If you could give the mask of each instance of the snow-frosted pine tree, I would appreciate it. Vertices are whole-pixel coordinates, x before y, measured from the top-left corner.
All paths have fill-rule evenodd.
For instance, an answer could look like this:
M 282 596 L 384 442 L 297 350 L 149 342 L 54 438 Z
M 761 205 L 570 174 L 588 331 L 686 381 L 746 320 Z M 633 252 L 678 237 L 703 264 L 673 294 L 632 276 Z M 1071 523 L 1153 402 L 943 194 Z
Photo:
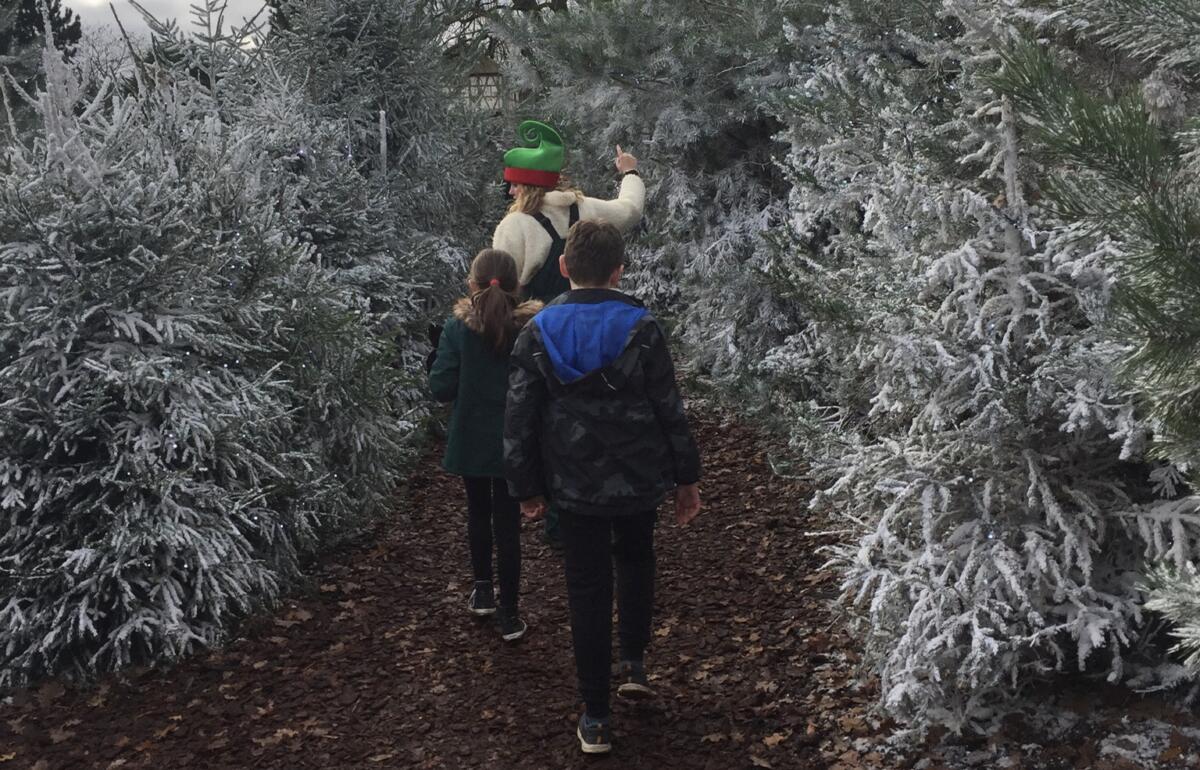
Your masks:
M 774 161 L 781 149 L 774 136 L 781 126 L 763 107 L 765 93 L 787 80 L 787 43 L 783 30 L 793 4 L 782 0 L 760 0 L 731 4 L 669 0 L 618 0 L 572 3 L 566 12 L 502 15 L 495 32 L 504 43 L 500 59 L 514 89 L 528 95 L 518 108 L 521 117 L 537 117 L 558 125 L 569 143 L 567 173 L 588 195 L 607 196 L 614 188 L 611 158 L 618 143 L 639 157 L 648 192 L 645 220 L 630 250 L 629 286 L 659 312 L 677 316 L 694 353 L 692 359 L 724 379 L 746 377 L 766 346 L 780 340 L 789 323 L 772 293 L 762 289 L 767 252 L 764 241 L 774 221 L 781 216 L 786 187 Z
M 1108 265 L 1114 246 L 1042 208 L 1037 170 L 1027 159 L 1020 106 L 994 93 L 989 80 L 1001 67 L 999 52 L 1018 36 L 1012 4 L 1003 0 L 944 0 L 938 4 L 849 2 L 829 6 L 827 22 L 795 33 L 817 56 L 795 69 L 799 84 L 788 100 L 793 169 L 792 224 L 801 246 L 791 264 L 776 268 L 813 315 L 813 323 L 770 356 L 782 393 L 813 393 L 815 408 L 796 408 L 799 444 L 822 449 L 816 468 L 833 479 L 816 500 L 846 519 L 858 537 L 838 553 L 846 596 L 864 632 L 868 665 L 880 677 L 882 706 L 915 725 L 939 722 L 958 730 L 981 728 L 1033 676 L 1054 670 L 1099 666 L 1120 677 L 1123 647 L 1137 637 L 1142 622 L 1139 574 L 1149 560 L 1188 544 L 1200 528 L 1200 519 L 1186 511 L 1143 508 L 1154 497 L 1140 459 L 1147 430 L 1112 373 L 1121 351 L 1103 335 L 1112 286 Z M 834 421 L 832 434 L 802 430 L 814 418 Z
M 1134 14 L 1128 4 L 1097 0 L 1071 0 L 1035 17 L 1053 39 L 1081 39 L 1068 54 L 1044 44 L 1021 44 L 1012 50 L 998 86 L 1018 101 L 1054 172 L 1047 183 L 1048 196 L 1062 216 L 1078 220 L 1093 233 L 1112 238 L 1120 250 L 1113 262 L 1119 279 L 1116 333 L 1130 342 L 1124 368 L 1153 426 L 1155 450 L 1168 464 L 1158 471 L 1169 500 L 1159 507 L 1165 511 L 1200 511 L 1195 470 L 1200 462 L 1200 322 L 1195 311 L 1200 301 L 1200 273 L 1196 266 L 1196 246 L 1200 231 L 1200 134 L 1197 130 L 1197 89 L 1192 77 L 1200 60 L 1200 22 L 1180 4 L 1166 1 L 1141 3 Z M 1184 560 L 1193 558 L 1196 543 L 1187 543 L 1156 573 L 1151 607 L 1176 622 L 1180 645 L 1190 667 L 1200 672 L 1200 597 L 1195 568 Z
M 238 80 L 232 69 L 254 60 L 231 39 L 221 39 L 223 77 L 207 80 L 185 65 L 173 69 L 151 60 L 134 68 L 139 85 L 129 94 L 105 84 L 87 88 L 51 48 L 44 53 L 48 87 L 35 96 L 39 126 L 0 158 L 0 588 L 0 687 L 51 672 L 84 675 L 138 661 L 169 659 L 218 640 L 233 617 L 273 601 L 324 528 L 325 535 L 388 504 L 405 425 L 394 408 L 395 374 L 390 344 L 372 331 L 360 296 L 323 265 L 321 254 L 301 237 L 305 212 L 290 166 L 260 118 L 272 109 L 209 86 Z
M 82 33 L 80 22 L 77 16 L 59 0 L 0 0 L 0 91 L 8 100 L 6 111 L 1 116 L 0 136 L 10 140 L 17 129 L 28 123 L 29 107 L 12 92 L 11 85 L 20 90 L 30 90 L 41 71 L 41 50 L 48 29 L 54 46 L 67 58 L 72 57 L 78 48 Z
M 491 226 L 502 214 L 497 146 L 492 140 L 493 122 L 466 98 L 469 71 L 477 62 L 475 46 L 452 36 L 459 19 L 468 14 L 474 0 L 392 2 L 388 0 L 279 0 L 278 11 L 286 16 L 286 26 L 274 32 L 266 44 L 285 74 L 327 120 L 341 125 L 343 152 L 359 164 L 364 173 L 384 178 L 401 248 L 421 274 L 432 275 L 438 262 L 452 261 L 455 289 L 461 280 L 463 257 L 487 245 Z

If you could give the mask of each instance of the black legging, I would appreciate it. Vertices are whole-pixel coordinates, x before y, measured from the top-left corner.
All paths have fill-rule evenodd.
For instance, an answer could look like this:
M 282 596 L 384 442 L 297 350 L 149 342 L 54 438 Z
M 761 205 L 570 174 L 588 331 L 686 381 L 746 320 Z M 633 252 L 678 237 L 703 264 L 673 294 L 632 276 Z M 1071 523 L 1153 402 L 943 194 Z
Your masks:
M 520 504 L 510 496 L 504 479 L 487 477 L 464 477 L 468 506 L 468 536 L 474 580 L 492 582 L 493 533 L 496 551 L 500 606 L 517 608 L 521 560 L 520 547 Z

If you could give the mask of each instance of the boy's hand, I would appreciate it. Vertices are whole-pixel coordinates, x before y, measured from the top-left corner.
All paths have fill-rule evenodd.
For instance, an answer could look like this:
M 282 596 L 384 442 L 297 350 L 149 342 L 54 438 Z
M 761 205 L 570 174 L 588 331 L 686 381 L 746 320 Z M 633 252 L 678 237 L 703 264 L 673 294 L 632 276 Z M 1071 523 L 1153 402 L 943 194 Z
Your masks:
M 619 144 L 616 148 L 616 155 L 615 164 L 619 173 L 625 173 L 636 169 L 638 164 L 636 157 L 623 151 Z
M 521 512 L 524 518 L 532 521 L 540 519 L 545 515 L 546 509 L 546 504 L 544 496 L 538 496 L 527 500 L 521 501 L 520 506 Z
M 701 501 L 697 483 L 678 486 L 675 492 L 675 512 L 677 524 L 681 526 L 687 526 L 697 515 L 701 509 Z

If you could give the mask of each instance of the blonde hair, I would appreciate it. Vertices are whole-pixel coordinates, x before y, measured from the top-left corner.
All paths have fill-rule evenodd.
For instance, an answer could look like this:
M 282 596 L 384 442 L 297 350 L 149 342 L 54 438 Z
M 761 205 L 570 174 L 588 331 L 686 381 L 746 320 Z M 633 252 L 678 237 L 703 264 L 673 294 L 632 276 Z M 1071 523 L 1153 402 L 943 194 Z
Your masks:
M 546 193 L 551 192 L 548 188 L 524 184 L 519 184 L 517 188 L 516 194 L 513 202 L 508 209 L 509 213 L 535 214 L 541 211 Z M 556 188 L 557 191 L 564 191 L 573 193 L 580 201 L 584 197 L 583 192 L 573 186 L 565 177 L 561 177 Z

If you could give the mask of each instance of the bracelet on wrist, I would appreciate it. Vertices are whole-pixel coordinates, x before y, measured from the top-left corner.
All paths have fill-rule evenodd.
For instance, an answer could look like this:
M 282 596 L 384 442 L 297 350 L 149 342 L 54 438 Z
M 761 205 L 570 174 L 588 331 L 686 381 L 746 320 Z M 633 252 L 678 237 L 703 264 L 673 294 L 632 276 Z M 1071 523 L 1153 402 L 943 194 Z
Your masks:
M 626 176 L 630 175 L 641 176 L 637 169 L 631 169 L 620 173 L 620 178 L 624 178 Z

